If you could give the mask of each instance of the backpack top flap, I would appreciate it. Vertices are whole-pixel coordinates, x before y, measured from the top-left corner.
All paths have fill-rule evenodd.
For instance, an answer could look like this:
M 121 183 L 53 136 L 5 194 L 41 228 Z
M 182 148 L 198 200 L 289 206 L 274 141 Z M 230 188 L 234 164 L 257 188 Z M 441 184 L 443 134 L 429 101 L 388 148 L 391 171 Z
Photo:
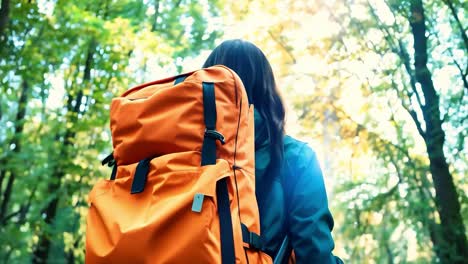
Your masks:
M 206 130 L 204 111 L 203 88 L 203 83 L 214 84 L 216 119 L 216 131 L 224 135 L 225 145 L 217 140 L 217 157 L 227 160 L 231 164 L 235 164 L 250 172 L 254 172 L 254 139 L 253 110 L 249 105 L 246 93 L 242 82 L 235 72 L 223 66 L 219 65 L 193 72 L 141 85 L 133 88 L 112 100 L 110 112 L 110 121 L 114 151 L 114 157 L 118 165 L 125 165 L 135 163 L 146 158 L 159 156 L 172 153 L 191 151 L 201 152 Z M 200 154 L 193 158 L 201 158 Z

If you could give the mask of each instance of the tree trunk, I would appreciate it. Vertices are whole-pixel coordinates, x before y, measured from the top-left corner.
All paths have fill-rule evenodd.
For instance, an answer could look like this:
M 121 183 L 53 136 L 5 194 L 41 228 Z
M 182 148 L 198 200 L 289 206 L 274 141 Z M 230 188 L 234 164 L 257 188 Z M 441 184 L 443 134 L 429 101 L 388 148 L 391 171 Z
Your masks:
M 154 15 L 152 27 L 152 31 L 154 32 L 158 30 L 158 20 L 160 13 L 160 2 L 159 0 L 155 0 L 154 3 L 155 13 Z
M 439 98 L 433 84 L 431 73 L 427 66 L 428 57 L 427 52 L 427 46 L 426 29 L 423 5 L 421 0 L 413 0 L 411 3 L 411 13 L 410 24 L 414 40 L 415 63 L 414 61 L 416 79 L 420 84 L 424 95 L 425 103 L 421 108 L 425 122 L 425 136 L 424 138 L 430 162 L 430 169 L 436 193 L 436 203 L 441 222 L 441 228 L 440 228 L 442 240 L 435 245 L 438 257 L 442 263 L 464 263 L 464 259 L 468 259 L 468 253 L 467 242 L 465 234 L 465 228 L 460 211 L 460 205 L 457 192 L 443 151 L 443 147 L 445 140 L 445 134 L 442 128 L 442 121 L 440 116 L 439 103 Z
M 39 239 L 38 245 L 37 245 L 33 256 L 32 263 L 47 263 L 49 250 L 51 242 L 51 237 L 47 235 L 44 231 Z M 52 199 L 45 210 L 41 213 L 46 215 L 45 221 L 49 226 L 55 217 L 56 212 L 58 203 L 58 196 L 57 198 Z M 54 184 L 50 184 L 48 189 L 50 194 L 54 190 L 51 188 L 58 188 L 60 184 L 59 185 L 59 180 Z
M 2 194 L 3 186 L 3 180 L 5 179 L 6 173 L 5 169 L 4 169 L 6 164 L 4 163 L 4 159 L 0 159 L 0 195 Z M 0 219 L 2 218 L 0 214 Z
M 52 238 L 46 231 L 43 231 L 39 236 L 39 241 L 33 254 L 33 263 L 47 263 L 50 246 L 51 246 Z M 68 112 L 72 113 L 69 118 L 68 122 L 75 123 L 77 122 L 81 104 L 84 96 L 83 92 L 83 88 L 80 88 L 75 98 L 69 95 L 69 101 L 67 107 Z M 93 61 L 93 56 L 96 48 L 96 44 L 94 40 L 92 40 L 89 46 L 83 74 L 84 86 L 91 80 L 91 72 Z M 57 193 L 61 186 L 61 180 L 65 174 L 65 172 L 62 167 L 56 167 L 51 175 L 52 179 L 49 183 L 48 188 L 49 193 Z M 60 196 L 55 196 L 48 204 L 45 210 L 41 213 L 46 216 L 45 221 L 46 225 L 51 225 L 57 214 L 57 207 L 59 202 Z M 76 131 L 71 130 L 74 128 L 70 128 L 66 130 L 64 137 L 64 143 L 60 152 L 60 157 L 67 161 L 69 154 L 67 149 L 73 144 L 73 139 L 76 135 Z M 74 105 L 70 102 L 74 101 Z
M 26 113 L 27 104 L 29 92 L 30 87 L 27 81 L 23 80 L 21 88 L 21 94 L 18 103 L 18 107 L 17 114 L 15 120 L 15 124 L 14 135 L 8 147 L 14 144 L 15 148 L 12 150 L 12 154 L 15 155 L 21 151 L 21 146 L 20 135 L 22 135 L 24 128 L 24 120 Z M 16 173 L 14 170 L 10 170 L 9 176 L 6 185 L 5 190 L 2 195 L 2 199 L 0 207 L 0 223 L 5 216 L 6 216 L 8 208 L 8 204 L 10 200 L 13 188 L 13 184 L 16 178 Z M 5 171 L 1 171 L 1 181 L 3 182 L 4 178 L 8 175 Z M 6 164 L 9 162 L 7 157 L 2 161 Z
M 0 12 L 0 43 L 3 42 L 4 38 L 5 39 L 7 38 L 3 36 L 8 24 L 9 20 L 10 4 L 10 0 L 3 0 L 1 1 Z

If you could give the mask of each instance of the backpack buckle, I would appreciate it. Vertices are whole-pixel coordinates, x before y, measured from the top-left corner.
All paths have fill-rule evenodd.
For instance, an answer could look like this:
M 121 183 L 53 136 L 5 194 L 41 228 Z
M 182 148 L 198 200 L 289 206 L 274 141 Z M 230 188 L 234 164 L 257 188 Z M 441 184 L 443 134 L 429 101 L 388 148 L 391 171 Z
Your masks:
M 113 154 L 113 152 L 107 156 L 103 159 L 101 163 L 103 166 L 107 164 L 110 168 L 111 167 L 115 164 L 115 160 Z
M 254 249 L 261 250 L 263 249 L 263 244 L 262 237 L 257 234 L 253 232 L 250 232 L 246 225 L 242 223 L 241 225 L 242 231 L 243 242 L 247 243 L 250 247 Z
M 249 237 L 249 245 L 255 249 L 261 250 L 263 248 L 263 244 L 260 236 L 252 232 L 250 232 Z
M 206 128 L 205 131 L 204 136 L 207 137 L 214 138 L 212 139 L 219 140 L 224 146 L 225 142 L 225 139 L 223 135 L 214 129 L 210 129 Z

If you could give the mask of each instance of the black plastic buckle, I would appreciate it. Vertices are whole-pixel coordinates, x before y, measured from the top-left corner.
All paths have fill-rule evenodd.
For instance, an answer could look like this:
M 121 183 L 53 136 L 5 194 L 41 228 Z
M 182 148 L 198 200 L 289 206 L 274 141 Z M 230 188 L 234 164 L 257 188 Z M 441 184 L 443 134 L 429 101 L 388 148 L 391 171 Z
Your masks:
M 249 232 L 249 245 L 254 248 L 260 250 L 262 249 L 263 245 L 261 238 L 261 237 L 256 234 L 252 232 Z
M 215 130 L 209 129 L 205 129 L 205 131 L 204 136 L 207 137 L 214 138 L 212 139 L 218 140 L 224 145 L 225 143 L 225 139 L 223 135 L 217 131 Z
M 101 162 L 103 166 L 107 164 L 110 168 L 111 167 L 115 164 L 115 160 L 113 154 L 113 152 L 110 154 L 101 161 L 103 162 Z
M 141 160 L 138 164 L 135 171 L 131 188 L 131 194 L 135 194 L 143 192 L 147 181 L 147 177 L 150 169 L 150 163 L 152 159 L 153 158 L 146 158 L 148 159 Z

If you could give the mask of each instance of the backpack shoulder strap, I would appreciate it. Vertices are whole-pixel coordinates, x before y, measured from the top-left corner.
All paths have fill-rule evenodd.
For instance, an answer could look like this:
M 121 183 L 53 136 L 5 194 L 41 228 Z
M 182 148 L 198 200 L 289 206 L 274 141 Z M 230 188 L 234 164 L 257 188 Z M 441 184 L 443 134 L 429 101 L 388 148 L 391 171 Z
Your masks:
M 296 174 L 294 171 L 295 164 L 293 162 L 298 159 L 296 155 L 300 155 L 304 147 L 307 146 L 307 143 L 298 141 L 288 136 L 285 136 L 284 141 L 284 156 L 283 165 L 281 169 L 280 176 L 281 177 L 280 181 L 283 189 L 284 197 L 284 208 L 286 215 L 290 215 L 289 212 L 290 210 L 289 205 L 292 198 L 291 195 L 293 195 L 293 189 L 297 182 Z M 293 250 L 288 233 L 283 240 L 279 251 L 275 259 L 274 264 L 287 264 L 292 253 Z M 291 144 L 298 145 L 298 149 L 297 153 L 290 152 L 288 148 Z M 288 219 L 286 217 L 286 225 L 289 225 Z
M 290 162 L 286 154 L 286 144 L 284 144 L 284 154 L 283 165 L 281 168 L 280 177 L 280 181 L 282 186 L 284 197 L 284 209 L 287 215 L 289 215 L 289 206 L 288 206 L 291 196 L 292 186 L 295 186 L 291 182 L 286 180 L 290 175 L 294 175 L 292 169 Z M 287 264 L 292 253 L 293 249 L 288 235 L 287 233 L 282 242 L 279 250 L 274 260 L 274 264 Z M 289 225 L 287 218 L 286 219 L 286 225 Z

